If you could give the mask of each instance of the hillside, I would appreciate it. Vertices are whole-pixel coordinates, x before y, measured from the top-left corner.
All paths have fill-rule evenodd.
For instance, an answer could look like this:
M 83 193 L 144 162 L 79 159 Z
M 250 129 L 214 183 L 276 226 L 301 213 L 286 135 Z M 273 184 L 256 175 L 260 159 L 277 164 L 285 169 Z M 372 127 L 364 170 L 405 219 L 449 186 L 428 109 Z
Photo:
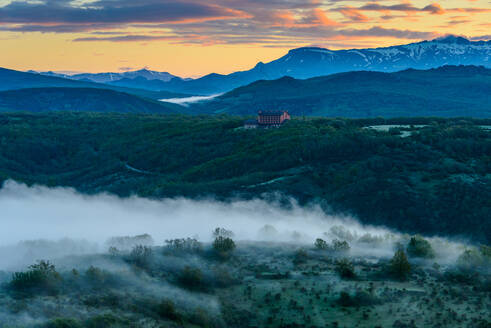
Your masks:
M 236 72 L 226 75 L 210 74 L 198 79 L 189 81 L 173 79 L 166 83 L 164 90 L 176 92 L 198 94 L 216 94 L 226 92 L 238 87 L 246 85 L 259 80 L 272 80 L 287 76 L 303 79 L 350 71 L 367 71 L 394 72 L 410 68 L 419 69 L 427 69 L 439 67 L 445 65 L 483 65 L 487 67 L 491 67 L 489 59 L 491 55 L 491 41 L 478 41 L 474 42 L 460 37 L 450 36 L 445 38 L 402 45 L 380 48 L 336 50 L 309 47 L 290 50 L 285 56 L 268 63 L 259 63 L 251 70 Z
M 162 91 L 157 92 L 148 90 L 122 87 L 84 81 L 80 81 L 54 76 L 47 76 L 40 74 L 23 72 L 2 68 L 0 68 L 0 91 L 13 90 L 31 88 L 63 87 L 66 88 L 91 88 L 106 89 L 133 94 L 139 96 L 153 99 L 172 98 L 182 97 L 187 95 L 180 94 L 172 92 Z
M 224 113 L 244 115 L 254 115 L 258 110 L 271 109 L 289 110 L 292 115 L 300 115 L 361 118 L 365 117 L 407 117 L 428 116 L 451 117 L 463 116 L 476 117 L 491 117 L 491 69 L 473 66 L 445 66 L 440 68 L 427 70 L 408 70 L 392 73 L 372 72 L 366 71 L 343 73 L 303 80 L 286 77 L 271 81 L 258 81 L 247 86 L 241 87 L 205 103 L 195 105 L 193 110 L 197 112 Z
M 491 126 L 491 120 L 453 119 L 397 119 L 389 120 L 295 119 L 279 129 L 243 130 L 243 118 L 218 115 L 212 116 L 65 113 L 42 114 L 0 114 L 0 180 L 12 179 L 21 182 L 51 186 L 69 186 L 85 193 L 110 192 L 123 196 L 136 195 L 159 198 L 183 196 L 193 198 L 243 199 L 260 198 L 279 201 L 287 206 L 291 197 L 301 203 L 319 205 L 329 213 L 353 214 L 364 223 L 389 226 L 403 232 L 460 236 L 490 243 L 491 182 L 490 175 L 491 133 L 480 126 Z M 364 127 L 382 124 L 405 124 L 384 129 Z
M 175 105 L 143 98 L 125 93 L 105 89 L 87 88 L 36 88 L 34 89 L 26 89 L 6 91 L 0 92 L 0 112 L 7 112 L 24 111 L 35 112 L 58 111 L 78 111 L 107 112 L 134 113 L 177 113 L 182 107 Z

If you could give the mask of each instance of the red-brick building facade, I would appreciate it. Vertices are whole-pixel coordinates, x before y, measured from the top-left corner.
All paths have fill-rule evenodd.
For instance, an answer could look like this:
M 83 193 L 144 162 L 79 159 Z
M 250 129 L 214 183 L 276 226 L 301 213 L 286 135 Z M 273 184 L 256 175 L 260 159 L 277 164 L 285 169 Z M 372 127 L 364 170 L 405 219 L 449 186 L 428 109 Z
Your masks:
M 257 122 L 259 126 L 268 127 L 276 127 L 281 126 L 284 122 L 289 120 L 291 119 L 290 114 L 286 111 L 259 111 L 258 114 Z

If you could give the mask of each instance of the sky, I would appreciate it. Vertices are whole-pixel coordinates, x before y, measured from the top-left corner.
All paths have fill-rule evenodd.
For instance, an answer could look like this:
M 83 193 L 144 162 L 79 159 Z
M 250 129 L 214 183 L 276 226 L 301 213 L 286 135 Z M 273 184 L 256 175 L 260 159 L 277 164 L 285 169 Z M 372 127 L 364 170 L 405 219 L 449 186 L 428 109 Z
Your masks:
M 116 72 L 146 68 L 170 73 L 184 77 L 195 77 L 213 72 L 225 74 L 233 71 L 250 69 L 259 61 L 268 62 L 284 55 L 290 49 L 305 46 L 318 46 L 334 49 L 378 47 L 428 40 L 449 34 L 460 35 L 475 40 L 491 40 L 491 0 L 453 0 L 439 1 L 413 0 L 372 0 L 362 1 L 340 0 L 72 0 L 0 0 L 0 66 L 20 70 L 48 70 L 68 72 Z

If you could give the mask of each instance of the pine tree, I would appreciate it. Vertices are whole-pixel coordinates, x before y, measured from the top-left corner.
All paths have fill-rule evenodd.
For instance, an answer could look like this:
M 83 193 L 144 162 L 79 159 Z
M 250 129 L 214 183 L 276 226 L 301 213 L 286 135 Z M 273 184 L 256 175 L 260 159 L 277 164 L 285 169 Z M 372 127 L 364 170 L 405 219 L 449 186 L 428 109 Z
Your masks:
M 397 277 L 402 280 L 405 280 L 410 272 L 411 268 L 406 255 L 404 251 L 400 249 L 395 252 L 394 256 L 391 261 L 390 268 L 392 273 Z

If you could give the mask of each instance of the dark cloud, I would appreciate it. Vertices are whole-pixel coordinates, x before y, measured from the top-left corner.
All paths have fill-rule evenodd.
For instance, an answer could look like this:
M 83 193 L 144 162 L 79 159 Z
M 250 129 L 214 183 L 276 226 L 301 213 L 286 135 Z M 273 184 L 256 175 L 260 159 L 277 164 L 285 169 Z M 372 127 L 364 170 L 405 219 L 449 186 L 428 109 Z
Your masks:
M 388 29 L 381 26 L 384 20 L 400 18 L 410 13 L 442 14 L 446 12 L 467 11 L 477 12 L 479 8 L 444 9 L 436 2 L 423 7 L 417 7 L 408 2 L 386 5 L 386 1 L 310 0 L 98 0 L 77 5 L 75 1 L 67 0 L 46 0 L 42 1 L 15 1 L 0 8 L 0 31 L 58 33 L 84 33 L 73 41 L 80 42 L 96 41 L 115 42 L 137 42 L 166 41 L 172 43 L 209 44 L 223 43 L 232 44 L 260 44 L 265 46 L 319 44 L 331 43 L 339 39 L 352 40 L 356 38 L 381 37 L 409 39 L 425 39 L 435 36 L 433 32 L 407 30 L 403 29 Z M 351 28 L 351 23 L 371 24 L 365 29 Z M 384 16 L 376 15 L 367 16 L 372 12 L 380 12 Z M 463 19 L 448 18 L 456 23 Z M 139 31 L 132 33 L 127 32 L 135 29 Z M 356 7 L 348 4 L 356 3 Z
M 144 22 L 151 23 L 170 22 L 237 17 L 243 15 L 240 11 L 216 5 L 212 5 L 201 2 L 193 2 L 158 0 L 100 0 L 81 7 L 74 7 L 71 1 L 48 0 L 43 3 L 16 1 L 0 8 L 0 23 L 43 24 L 68 24 L 72 25 L 79 24 L 122 24 Z
M 382 12 L 387 11 L 391 11 L 414 12 L 428 12 L 432 14 L 442 14 L 446 11 L 437 3 L 433 3 L 424 7 L 420 8 L 416 7 L 409 3 L 404 3 L 393 5 L 383 5 L 378 3 L 372 2 L 374 3 L 369 3 L 358 8 L 358 9 L 368 11 L 378 11 Z

